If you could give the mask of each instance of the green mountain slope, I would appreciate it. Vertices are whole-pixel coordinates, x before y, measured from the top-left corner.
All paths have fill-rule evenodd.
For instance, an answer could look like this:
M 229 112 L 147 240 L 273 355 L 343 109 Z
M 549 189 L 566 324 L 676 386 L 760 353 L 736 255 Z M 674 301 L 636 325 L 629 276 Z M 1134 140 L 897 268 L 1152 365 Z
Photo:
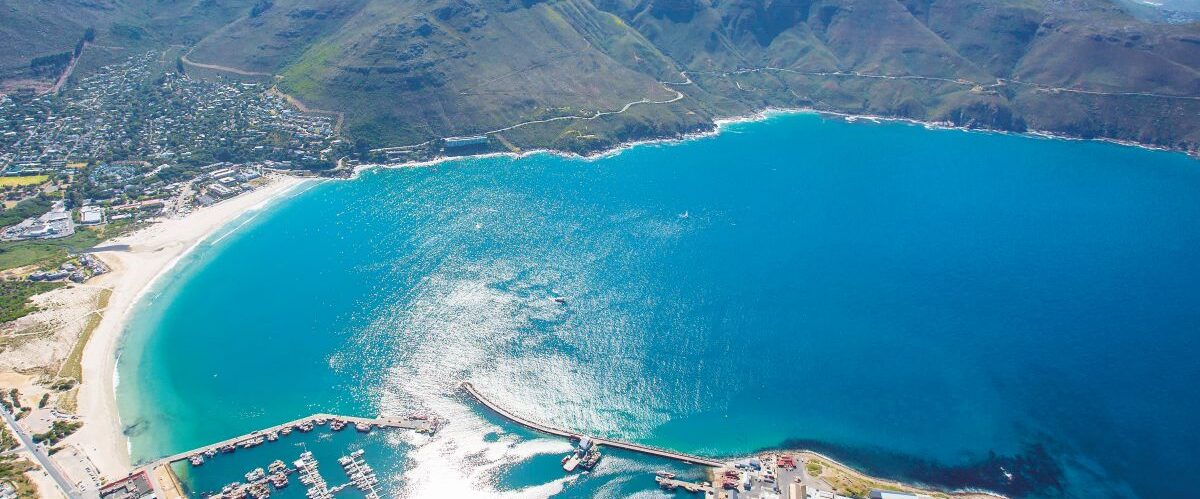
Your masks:
M 1109 138 L 1195 151 L 1200 137 L 1200 24 L 1153 22 L 1152 8 L 1122 0 L 421 0 L 108 0 L 112 9 L 95 8 L 112 25 L 115 11 L 150 30 L 173 23 L 183 25 L 175 34 L 153 36 L 158 43 L 190 41 L 190 61 L 276 75 L 277 87 L 312 107 L 345 112 L 347 134 L 374 146 L 413 145 L 441 137 L 497 132 L 515 146 L 592 151 L 624 140 L 677 134 L 711 127 L 714 119 L 774 107 L 807 107 L 838 112 L 882 115 L 1018 131 L 1032 128 L 1075 136 Z M 196 12 L 219 11 L 199 20 Z
M 502 0 L 405 3 L 358 1 L 280 0 L 256 16 L 244 18 L 204 40 L 189 57 L 193 60 L 280 73 L 279 88 L 314 107 L 346 111 L 350 134 L 380 144 L 402 141 L 418 142 L 436 137 L 481 133 L 524 120 L 577 114 L 584 115 L 616 108 L 636 99 L 667 100 L 675 95 L 657 83 L 656 77 L 678 74 L 680 69 L 622 20 L 583 1 L 524 4 Z M 580 134 L 567 134 L 566 141 Z
M 90 51 L 89 66 L 95 67 L 143 50 L 162 48 L 172 44 L 190 44 L 242 15 L 253 0 L 0 0 L 0 79 L 28 77 L 31 60 L 38 57 L 70 52 L 90 28 L 94 34 L 94 41 Z

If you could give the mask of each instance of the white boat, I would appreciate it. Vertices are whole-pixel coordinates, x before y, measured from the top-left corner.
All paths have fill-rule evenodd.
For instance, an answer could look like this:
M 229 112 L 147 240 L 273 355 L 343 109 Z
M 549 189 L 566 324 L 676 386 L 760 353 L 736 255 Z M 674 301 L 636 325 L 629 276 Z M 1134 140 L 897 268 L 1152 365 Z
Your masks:
M 580 463 L 580 457 L 576 454 L 572 454 L 563 465 L 564 472 L 573 472 Z

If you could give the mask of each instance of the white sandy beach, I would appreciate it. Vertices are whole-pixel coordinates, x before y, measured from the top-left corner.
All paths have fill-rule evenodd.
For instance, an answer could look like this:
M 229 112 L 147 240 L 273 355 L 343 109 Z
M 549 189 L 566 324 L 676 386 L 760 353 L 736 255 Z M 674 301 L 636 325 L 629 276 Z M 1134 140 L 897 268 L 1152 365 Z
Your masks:
M 112 480 L 125 476 L 132 468 L 126 438 L 123 434 L 114 393 L 114 376 L 117 348 L 129 314 L 141 295 L 163 274 L 200 242 L 215 231 L 243 214 L 265 207 L 268 202 L 292 190 L 307 180 L 290 177 L 276 177 L 270 183 L 251 192 L 196 211 L 182 218 L 162 221 L 138 231 L 101 244 L 100 246 L 129 245 L 129 250 L 96 253 L 113 271 L 99 277 L 89 284 L 111 287 L 112 293 L 106 312 L 87 345 L 82 358 L 83 380 L 79 394 L 79 413 L 86 423 L 73 437 L 76 445 L 83 449 L 105 478 Z

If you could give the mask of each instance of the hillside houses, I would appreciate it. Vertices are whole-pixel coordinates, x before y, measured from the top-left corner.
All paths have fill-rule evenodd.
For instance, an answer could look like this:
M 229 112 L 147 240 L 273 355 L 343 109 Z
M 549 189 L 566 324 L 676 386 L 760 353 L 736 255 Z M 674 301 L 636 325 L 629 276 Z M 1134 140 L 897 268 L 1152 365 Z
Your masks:
M 248 162 L 270 160 L 305 168 L 329 168 L 336 159 L 329 157 L 336 140 L 333 120 L 329 116 L 306 114 L 290 108 L 284 99 L 268 93 L 266 84 L 196 79 L 162 70 L 158 53 L 148 53 L 105 68 L 83 79 L 61 95 L 0 99 L 0 175 L 23 175 L 62 172 L 72 163 L 98 163 L 110 166 L 136 160 L 155 168 L 167 162 L 187 168 L 218 161 Z

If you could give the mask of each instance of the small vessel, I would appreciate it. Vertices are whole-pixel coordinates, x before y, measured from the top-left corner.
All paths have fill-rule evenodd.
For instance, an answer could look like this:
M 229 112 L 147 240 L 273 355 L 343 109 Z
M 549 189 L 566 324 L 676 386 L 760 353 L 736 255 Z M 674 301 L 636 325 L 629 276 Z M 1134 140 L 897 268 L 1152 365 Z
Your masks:
M 256 483 L 247 488 L 250 496 L 256 499 L 264 499 L 270 496 L 270 490 L 265 483 Z
M 239 499 L 246 497 L 247 493 L 246 487 L 242 486 L 242 484 L 238 482 L 233 482 L 233 483 L 226 485 L 222 490 L 221 496 L 226 498 Z
M 225 453 L 231 453 L 235 451 L 236 447 L 232 444 L 228 444 L 220 448 L 220 452 Z
M 674 479 L 676 476 L 676 474 L 666 471 L 660 470 L 655 472 L 656 476 L 668 479 Z
M 285 436 L 290 434 L 293 430 L 292 427 L 288 426 L 290 427 L 285 427 L 280 430 L 280 433 Z
M 372 427 L 370 424 L 360 422 L 355 424 L 355 428 L 357 431 L 366 433 L 371 431 Z
M 285 463 L 281 460 L 277 459 L 271 463 L 268 467 L 268 471 L 273 474 L 284 472 L 287 468 Z
M 563 468 L 565 472 L 572 472 L 577 468 L 581 461 L 581 459 L 578 453 L 573 453 L 565 458 L 565 460 L 563 463 Z
M 239 447 L 246 449 L 250 448 L 254 446 L 253 439 L 248 439 L 238 443 Z
M 205 460 L 204 456 L 200 454 L 196 454 L 188 458 L 192 466 L 199 466 L 204 464 Z
M 598 462 L 603 455 L 593 446 L 584 456 L 580 465 L 584 468 L 588 470 L 592 469 Z
M 270 480 L 272 485 L 277 489 L 281 489 L 287 486 L 289 482 L 285 473 L 279 472 L 271 475 Z
M 273 431 L 269 433 L 268 433 L 266 437 L 267 440 L 271 442 L 277 441 L 279 437 L 279 433 Z
M 258 482 L 263 479 L 266 475 L 264 470 L 260 467 L 253 470 L 245 474 L 245 477 L 248 483 Z
M 566 298 L 562 297 L 556 297 L 552 300 L 557 303 L 561 305 L 565 305 L 568 303 L 567 302 Z
M 339 419 L 334 419 L 330 425 L 331 430 L 336 431 L 340 431 L 345 427 L 346 423 Z
M 216 449 L 209 449 L 203 452 L 205 457 L 210 458 L 214 457 L 217 453 Z

